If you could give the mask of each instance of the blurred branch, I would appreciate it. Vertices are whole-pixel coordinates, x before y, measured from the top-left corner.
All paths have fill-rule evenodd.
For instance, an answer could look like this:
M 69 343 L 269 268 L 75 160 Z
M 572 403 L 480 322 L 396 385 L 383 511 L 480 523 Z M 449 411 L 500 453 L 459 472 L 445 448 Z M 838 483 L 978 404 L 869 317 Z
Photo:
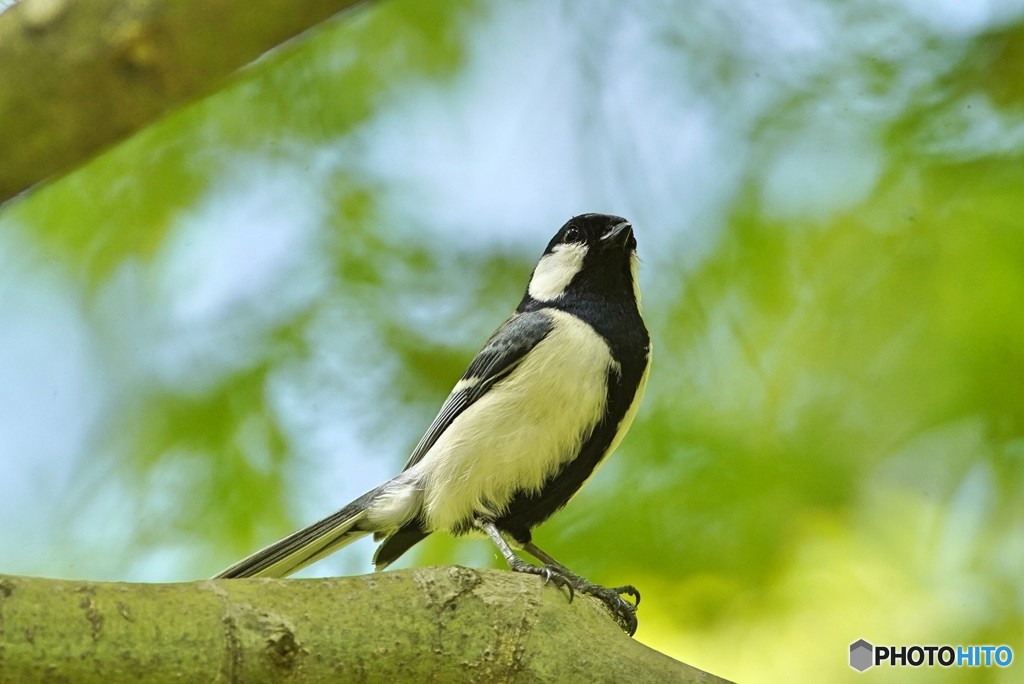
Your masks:
M 436 567 L 354 577 L 311 580 L 213 580 L 174 584 L 101 583 L 0 576 L 0 681 L 245 681 L 337 682 L 344 681 L 540 681 L 721 682 L 725 681 L 667 657 L 627 637 L 596 600 L 582 596 L 569 604 L 566 594 L 531 577 L 495 570 Z
M 359 0 L 270 0 L 256 4 L 243 0 L 25 0 L 0 14 L 0 160 L 0 203 L 46 178 L 67 172 L 114 143 L 134 133 L 173 108 L 216 90 L 228 75 L 279 44 L 352 5 Z

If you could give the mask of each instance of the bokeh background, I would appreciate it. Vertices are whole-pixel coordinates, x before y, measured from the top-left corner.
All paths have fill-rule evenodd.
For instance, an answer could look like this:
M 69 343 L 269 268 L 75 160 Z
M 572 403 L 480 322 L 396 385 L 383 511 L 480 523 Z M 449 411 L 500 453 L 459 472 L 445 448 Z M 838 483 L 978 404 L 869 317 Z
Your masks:
M 168 117 L 59 181 L 0 208 L 0 571 L 53 577 L 166 582 L 206 577 L 263 544 L 330 512 L 398 470 L 471 356 L 517 303 L 531 268 L 552 233 L 572 214 L 595 211 L 625 215 L 637 226 L 647 318 L 657 354 L 645 405 L 625 443 L 570 506 L 536 533 L 539 545 L 596 581 L 642 588 L 639 640 L 698 667 L 744 682 L 897 681 L 1020 681 L 1024 638 L 1024 1 L 895 0 L 617 3 L 382 0 L 339 17 L 246 69 L 225 89 Z M 1017 657 L 1011 668 L 854 673 L 847 665 L 848 644 L 861 637 L 882 644 L 1009 644 Z M 434 536 L 399 564 L 504 565 L 487 541 Z M 372 544 L 360 542 L 302 574 L 368 573 Z

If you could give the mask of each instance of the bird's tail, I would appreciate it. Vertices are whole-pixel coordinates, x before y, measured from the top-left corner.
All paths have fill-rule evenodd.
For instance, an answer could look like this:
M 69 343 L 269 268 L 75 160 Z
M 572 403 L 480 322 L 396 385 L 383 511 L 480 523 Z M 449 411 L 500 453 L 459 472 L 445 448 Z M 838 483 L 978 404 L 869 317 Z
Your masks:
M 367 506 L 379 492 L 379 488 L 362 496 L 333 514 L 311 525 L 299 530 L 243 559 L 218 574 L 213 578 L 273 577 L 278 578 L 287 576 L 371 532 L 360 528 L 360 523 L 366 516 Z

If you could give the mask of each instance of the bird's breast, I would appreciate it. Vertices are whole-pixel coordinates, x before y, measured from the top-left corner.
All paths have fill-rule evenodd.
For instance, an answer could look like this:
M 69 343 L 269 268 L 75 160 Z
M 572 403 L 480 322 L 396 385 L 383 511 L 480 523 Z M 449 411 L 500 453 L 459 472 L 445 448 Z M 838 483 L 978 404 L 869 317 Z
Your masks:
M 456 530 L 464 528 L 473 515 L 498 515 L 517 492 L 536 492 L 567 461 L 573 459 L 605 413 L 609 373 L 619 371 L 606 340 L 582 320 L 566 312 L 550 309 L 544 312 L 553 319 L 553 329 L 506 378 L 495 384 L 487 393 L 457 417 L 413 470 L 423 487 L 423 517 L 428 530 Z

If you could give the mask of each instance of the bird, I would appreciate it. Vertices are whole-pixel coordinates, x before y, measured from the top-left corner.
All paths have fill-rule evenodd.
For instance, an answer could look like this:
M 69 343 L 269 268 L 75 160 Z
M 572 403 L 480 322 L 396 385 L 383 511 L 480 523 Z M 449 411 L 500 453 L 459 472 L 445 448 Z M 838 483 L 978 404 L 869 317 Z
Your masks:
M 383 569 L 433 532 L 446 531 L 456 536 L 472 532 L 485 534 L 502 554 L 511 571 L 532 574 L 567 590 L 570 602 L 576 591 L 601 600 L 630 637 L 636 632 L 640 593 L 631 585 L 607 588 L 579 576 L 532 543 L 532 530 L 565 506 L 623 439 L 637 414 L 651 368 L 652 343 L 641 313 L 637 245 L 632 224 L 622 217 L 588 212 L 569 219 L 552 238 L 530 275 L 525 294 L 512 315 L 493 333 L 451 391 L 399 474 L 369 491 L 336 512 L 248 556 L 219 573 L 215 578 L 284 577 L 370 533 L 380 544 L 372 559 L 377 570 Z M 516 553 L 523 550 L 541 564 L 529 563 Z

